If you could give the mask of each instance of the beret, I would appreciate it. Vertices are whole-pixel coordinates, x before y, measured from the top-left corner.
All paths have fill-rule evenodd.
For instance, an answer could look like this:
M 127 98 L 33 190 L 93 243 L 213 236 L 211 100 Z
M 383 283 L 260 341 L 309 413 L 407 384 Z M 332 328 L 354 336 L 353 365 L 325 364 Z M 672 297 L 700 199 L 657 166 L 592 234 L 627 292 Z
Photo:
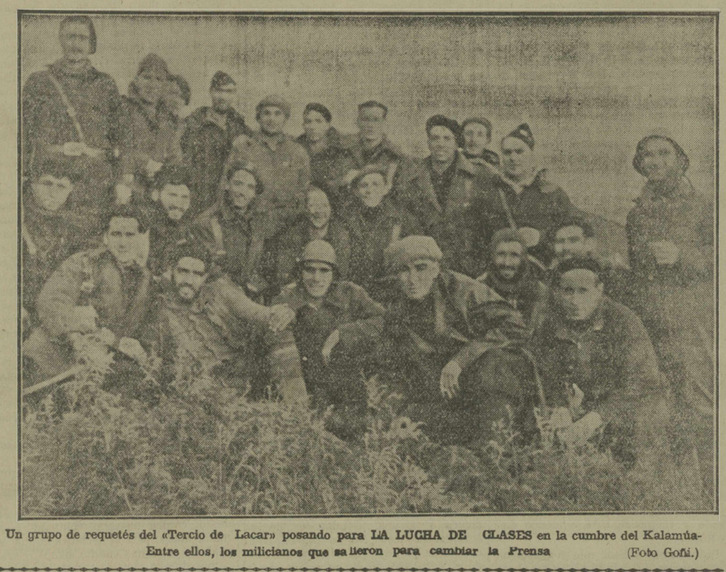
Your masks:
M 328 108 L 324 105 L 320 103 L 315 102 L 311 102 L 306 105 L 304 111 L 304 115 L 311 111 L 314 111 L 321 114 L 325 118 L 326 122 L 330 123 L 332 119 L 332 115 Z
M 387 247 L 384 253 L 387 267 L 392 271 L 413 262 L 417 260 L 426 259 L 432 260 L 438 262 L 442 259 L 443 254 L 436 242 L 431 236 L 410 235 L 394 242 Z
M 582 269 L 591 271 L 598 277 L 599 281 L 603 281 L 603 267 L 597 259 L 592 256 L 576 256 L 564 260 L 558 263 L 554 269 L 552 278 L 554 286 L 559 284 L 561 277 L 566 273 L 573 270 L 578 270 Z
M 215 90 L 228 85 L 236 85 L 236 83 L 232 77 L 228 74 L 222 71 L 217 71 L 212 78 L 210 85 L 210 89 Z
M 526 123 L 522 123 L 511 132 L 504 137 L 503 137 L 502 141 L 507 138 L 515 138 L 519 139 L 525 143 L 530 149 L 534 148 L 535 143 L 532 132 L 530 126 Z
M 138 68 L 137 75 L 144 73 L 145 71 L 158 72 L 167 77 L 171 76 L 165 60 L 155 53 L 151 53 L 146 56 L 143 59 L 140 63 Z

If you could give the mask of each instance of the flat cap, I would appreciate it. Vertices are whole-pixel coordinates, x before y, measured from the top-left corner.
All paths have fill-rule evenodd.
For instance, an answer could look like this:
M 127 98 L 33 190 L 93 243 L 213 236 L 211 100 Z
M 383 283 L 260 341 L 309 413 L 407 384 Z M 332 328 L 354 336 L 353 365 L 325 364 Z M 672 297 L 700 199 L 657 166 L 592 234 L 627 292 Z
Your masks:
M 291 105 L 285 98 L 280 95 L 275 94 L 271 94 L 262 99 L 256 106 L 256 115 L 258 119 L 262 110 L 264 107 L 276 107 L 282 110 L 286 118 L 289 119 L 291 112 Z
M 417 260 L 426 259 L 438 262 L 442 259 L 443 254 L 435 240 L 431 236 L 411 235 L 392 243 L 387 247 L 384 253 L 387 269 L 393 271 Z

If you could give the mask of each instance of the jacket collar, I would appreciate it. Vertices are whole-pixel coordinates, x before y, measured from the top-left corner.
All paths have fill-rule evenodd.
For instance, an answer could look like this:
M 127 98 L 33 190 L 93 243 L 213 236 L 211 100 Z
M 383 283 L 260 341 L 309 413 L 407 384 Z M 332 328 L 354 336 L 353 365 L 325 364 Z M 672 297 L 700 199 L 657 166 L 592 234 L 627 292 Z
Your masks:
M 91 79 L 98 75 L 98 71 L 93 67 L 88 59 L 84 60 L 83 65 L 77 69 L 72 69 L 62 57 L 50 65 L 49 68 L 54 75 L 79 78 L 84 79 Z
M 302 283 L 299 281 L 294 283 L 284 294 L 284 303 L 288 305 L 292 310 L 296 311 L 309 304 Z M 332 307 L 337 310 L 345 310 L 346 304 L 340 291 L 340 282 L 334 281 L 331 285 L 323 300 L 322 306 Z
M 680 176 L 674 183 L 646 182 L 643 188 L 640 196 L 635 199 L 634 203 L 639 204 L 661 200 L 673 200 L 691 197 L 695 191 L 689 179 L 684 176 Z

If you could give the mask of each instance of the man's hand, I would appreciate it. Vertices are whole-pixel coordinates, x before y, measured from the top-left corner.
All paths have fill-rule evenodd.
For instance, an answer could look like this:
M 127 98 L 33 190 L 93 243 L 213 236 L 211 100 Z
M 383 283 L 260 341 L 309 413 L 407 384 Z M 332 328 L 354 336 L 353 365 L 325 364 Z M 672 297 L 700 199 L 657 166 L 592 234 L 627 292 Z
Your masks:
M 153 178 L 163 165 L 163 163 L 156 161 L 152 159 L 149 159 L 145 167 L 145 172 L 149 178 Z
M 126 337 L 119 339 L 118 350 L 131 358 L 138 363 L 141 364 L 145 363 L 147 358 L 147 354 L 137 339 Z
M 658 265 L 665 265 L 667 266 L 674 265 L 677 261 L 680 255 L 680 250 L 672 241 L 666 240 L 659 241 L 654 241 L 649 243 L 649 246 L 655 258 Z
M 97 321 L 98 316 L 95 310 L 92 306 L 76 306 L 74 312 L 76 330 L 82 333 L 91 332 L 97 328 L 96 319 Z
M 330 334 L 324 343 L 321 352 L 325 365 L 329 365 L 330 361 L 330 357 L 333 349 L 336 347 L 340 340 L 340 333 L 338 329 L 336 329 Z
M 443 395 L 448 399 L 452 399 L 458 391 L 459 387 L 459 377 L 462 371 L 462 370 L 458 363 L 452 360 L 446 364 L 442 371 L 440 379 L 440 388 Z
M 295 311 L 286 304 L 278 304 L 269 308 L 268 322 L 268 326 L 274 333 L 285 329 L 295 318 Z

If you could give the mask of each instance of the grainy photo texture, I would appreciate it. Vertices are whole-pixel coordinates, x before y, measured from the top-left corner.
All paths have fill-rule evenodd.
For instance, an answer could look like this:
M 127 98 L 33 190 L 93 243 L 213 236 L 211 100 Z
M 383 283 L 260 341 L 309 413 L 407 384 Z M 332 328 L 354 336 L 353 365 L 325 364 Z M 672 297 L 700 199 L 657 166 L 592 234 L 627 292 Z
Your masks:
M 184 14 L 20 12 L 19 150 L 21 369 L 19 384 L 20 517 L 411 513 L 714 512 L 715 489 L 715 358 L 716 15 L 704 15 Z

